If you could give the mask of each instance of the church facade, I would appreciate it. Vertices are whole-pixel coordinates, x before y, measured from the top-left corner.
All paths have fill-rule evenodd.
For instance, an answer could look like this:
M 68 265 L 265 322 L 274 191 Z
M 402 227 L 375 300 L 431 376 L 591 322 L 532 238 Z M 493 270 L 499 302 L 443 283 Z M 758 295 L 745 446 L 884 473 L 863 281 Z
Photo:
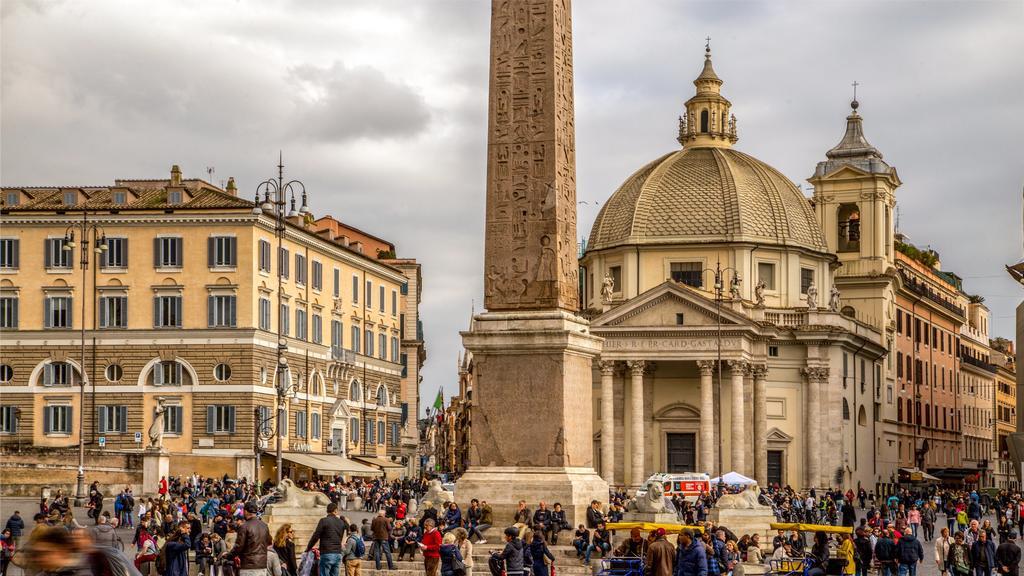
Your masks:
M 708 53 L 678 128 L 680 147 L 633 173 L 606 202 L 594 224 L 581 263 L 581 306 L 591 317 L 591 333 L 605 339 L 593 379 L 594 462 L 602 477 L 612 485 L 639 486 L 651 473 L 697 471 L 716 475 L 735 470 L 759 481 L 799 487 L 837 485 L 877 490 L 889 482 L 898 459 L 893 399 L 893 366 L 888 354 L 893 342 L 897 274 L 894 267 L 892 214 L 899 178 L 864 137 L 855 101 L 842 141 L 828 152 L 809 179 L 816 191 L 810 199 L 776 169 L 736 149 L 737 123 Z

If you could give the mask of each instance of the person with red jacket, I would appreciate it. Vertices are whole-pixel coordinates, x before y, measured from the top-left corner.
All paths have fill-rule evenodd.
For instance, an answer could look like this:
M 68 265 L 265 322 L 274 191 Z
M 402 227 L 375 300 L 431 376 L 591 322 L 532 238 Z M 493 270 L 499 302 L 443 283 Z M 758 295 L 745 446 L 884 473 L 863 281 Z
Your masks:
M 440 549 L 442 542 L 442 537 L 441 532 L 437 529 L 433 520 L 428 518 L 424 522 L 424 533 L 418 546 L 422 552 L 424 559 L 424 565 L 426 576 L 439 576 L 440 562 Z

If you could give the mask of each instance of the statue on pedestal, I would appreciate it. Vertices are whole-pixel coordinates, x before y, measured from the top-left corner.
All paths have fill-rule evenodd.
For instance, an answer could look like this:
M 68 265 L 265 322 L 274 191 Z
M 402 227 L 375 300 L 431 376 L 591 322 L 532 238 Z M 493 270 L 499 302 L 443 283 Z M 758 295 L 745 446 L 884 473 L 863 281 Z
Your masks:
M 841 303 L 840 298 L 840 292 L 837 287 L 833 284 L 830 292 L 829 307 L 830 311 L 835 312 L 839 312 Z
M 157 404 L 154 408 L 154 419 L 148 431 L 149 443 L 146 449 L 154 449 L 158 450 L 163 448 L 162 443 L 164 428 L 165 415 L 167 408 L 163 403 L 163 397 L 156 397 Z
M 606 272 L 602 284 L 601 294 L 603 303 L 607 304 L 611 303 L 614 291 L 614 280 L 610 272 Z
M 755 303 L 757 307 L 762 308 L 765 306 L 765 298 L 764 293 L 766 286 L 764 280 L 759 280 L 755 286 Z
M 808 309 L 812 311 L 817 309 L 817 301 L 818 291 L 815 284 L 813 280 L 812 280 L 807 289 L 807 301 Z

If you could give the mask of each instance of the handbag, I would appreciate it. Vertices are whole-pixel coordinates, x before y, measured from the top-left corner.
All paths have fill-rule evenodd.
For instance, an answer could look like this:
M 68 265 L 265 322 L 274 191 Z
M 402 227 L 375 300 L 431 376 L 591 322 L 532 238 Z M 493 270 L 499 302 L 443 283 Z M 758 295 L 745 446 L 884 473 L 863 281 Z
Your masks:
M 451 562 L 452 571 L 455 576 L 465 576 L 466 572 L 466 566 L 463 561 L 457 558 L 453 558 Z

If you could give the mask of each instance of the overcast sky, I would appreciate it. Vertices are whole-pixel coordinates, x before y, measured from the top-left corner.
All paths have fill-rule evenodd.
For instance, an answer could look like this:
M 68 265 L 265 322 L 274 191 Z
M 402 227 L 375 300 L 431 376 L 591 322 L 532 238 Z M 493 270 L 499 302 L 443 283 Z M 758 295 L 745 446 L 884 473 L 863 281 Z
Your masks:
M 0 96 L 0 177 L 3 185 L 105 185 L 117 178 L 166 177 L 171 164 L 180 164 L 186 177 L 236 178 L 242 195 L 250 197 L 257 182 L 273 174 L 279 148 L 284 151 L 287 176 L 305 181 L 315 213 L 331 215 L 396 243 L 400 257 L 415 257 L 424 265 L 423 315 L 428 351 L 421 397 L 428 405 L 441 385 L 448 396 L 457 390 L 456 361 L 474 300 L 479 312 L 481 299 L 489 14 L 489 0 L 6 0 L 2 1 L 2 92 Z M 816 164 L 842 136 L 853 80 L 857 80 L 866 136 L 900 172 L 899 227 L 914 243 L 939 250 L 944 268 L 965 277 L 965 291 L 984 295 L 993 315 L 993 335 L 1013 336 L 1013 310 L 1024 294 L 1002 268 L 1022 258 L 1021 196 L 1024 179 L 1024 3 L 963 1 L 686 2 L 678 0 L 576 0 L 573 6 L 579 197 L 581 236 L 585 236 L 601 204 L 633 170 L 676 147 L 676 120 L 701 68 L 705 36 L 711 35 L 715 66 L 738 121 L 741 148 L 805 185 Z

